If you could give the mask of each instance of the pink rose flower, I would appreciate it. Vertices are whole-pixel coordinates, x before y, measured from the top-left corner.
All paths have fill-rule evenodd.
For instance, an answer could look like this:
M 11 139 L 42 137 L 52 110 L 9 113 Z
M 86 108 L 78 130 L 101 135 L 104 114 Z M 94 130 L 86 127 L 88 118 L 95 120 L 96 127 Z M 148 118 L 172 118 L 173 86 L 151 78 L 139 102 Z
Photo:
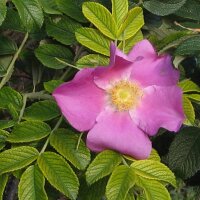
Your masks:
M 123 53 L 111 43 L 110 62 L 109 66 L 105 67 L 99 66 L 95 68 L 88 68 L 80 70 L 76 75 L 73 80 L 63 84 L 54 90 L 53 95 L 62 112 L 65 117 L 73 127 L 80 131 L 89 131 L 87 137 L 87 145 L 92 151 L 99 152 L 108 149 L 115 150 L 123 154 L 129 155 L 138 159 L 146 159 L 150 154 L 152 146 L 149 136 L 155 135 L 160 127 L 173 131 L 179 131 L 185 117 L 182 106 L 182 91 L 177 85 L 179 78 L 179 72 L 173 68 L 170 55 L 166 55 L 158 56 L 154 49 L 148 40 L 143 40 L 134 47 L 127 56 Z

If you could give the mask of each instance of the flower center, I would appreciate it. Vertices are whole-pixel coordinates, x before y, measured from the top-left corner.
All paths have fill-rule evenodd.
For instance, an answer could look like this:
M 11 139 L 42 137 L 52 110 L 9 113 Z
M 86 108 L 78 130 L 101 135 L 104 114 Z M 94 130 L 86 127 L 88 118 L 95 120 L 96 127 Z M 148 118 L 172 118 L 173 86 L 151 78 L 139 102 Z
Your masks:
M 142 90 L 137 84 L 124 80 L 120 80 L 122 81 L 117 82 L 112 88 L 108 90 L 108 94 L 110 95 L 111 103 L 120 111 L 125 111 L 135 107 L 139 102 L 143 94 Z

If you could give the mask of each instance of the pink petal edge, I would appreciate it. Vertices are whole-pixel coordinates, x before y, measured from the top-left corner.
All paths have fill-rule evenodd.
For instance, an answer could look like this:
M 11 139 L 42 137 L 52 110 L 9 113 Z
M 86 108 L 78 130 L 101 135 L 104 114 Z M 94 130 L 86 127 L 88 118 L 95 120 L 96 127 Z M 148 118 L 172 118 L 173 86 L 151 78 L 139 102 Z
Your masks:
M 156 134 L 159 128 L 164 128 L 170 131 L 174 131 L 177 132 L 180 128 L 185 118 L 182 105 L 182 90 L 177 86 L 165 87 L 155 86 L 152 86 L 145 88 L 145 94 L 138 107 L 130 111 L 130 114 L 133 120 L 137 125 L 137 126 L 149 135 L 151 136 Z
M 152 146 L 151 142 L 147 135 L 142 131 L 135 125 L 127 112 L 112 112 L 104 111 L 98 118 L 97 124 L 90 130 L 87 136 L 87 146 L 93 151 L 98 152 L 102 151 L 106 149 L 111 149 L 120 152 L 120 153 L 129 155 L 137 159 L 147 159 L 151 152 Z
M 105 94 L 103 90 L 99 89 L 93 82 L 93 77 L 92 73 L 94 69 L 87 68 L 82 70 L 78 72 L 72 81 L 65 83 L 61 85 L 53 91 L 53 96 L 61 110 L 62 113 L 69 122 L 73 127 L 80 131 L 86 131 L 92 128 L 96 122 L 96 118 L 104 107 Z

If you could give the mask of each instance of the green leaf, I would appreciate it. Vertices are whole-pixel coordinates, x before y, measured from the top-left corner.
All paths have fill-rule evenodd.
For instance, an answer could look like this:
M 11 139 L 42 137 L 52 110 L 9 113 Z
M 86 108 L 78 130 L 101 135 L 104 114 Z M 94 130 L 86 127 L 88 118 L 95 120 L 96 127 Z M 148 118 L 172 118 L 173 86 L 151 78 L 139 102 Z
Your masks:
M 160 162 L 161 160 L 161 159 L 158 153 L 155 149 L 152 149 L 150 156 L 149 155 L 148 160 L 151 160 Z
M 14 104 L 9 103 L 7 108 L 13 119 L 13 120 L 17 121 L 19 117 L 19 115 L 16 109 L 13 105 Z
M 43 101 L 39 101 L 26 108 L 24 114 L 24 119 L 29 120 L 38 120 L 45 121 L 50 120 L 59 116 L 60 114 L 59 108 L 55 102 L 56 101 L 49 100 L 45 100 Z
M 118 48 L 119 48 L 125 53 L 129 53 L 131 49 L 132 49 L 134 45 L 143 39 L 143 35 L 140 29 L 135 35 L 128 39 L 124 41 L 121 41 L 118 46 Z
M 200 102 L 200 94 L 185 94 L 183 95 L 192 101 L 196 102 Z
M 0 164 L 1 162 L 0 169 L 0 174 L 17 170 L 23 168 L 27 166 L 37 159 L 39 152 L 35 148 L 27 146 L 20 146 L 22 147 L 18 147 L 3 151 L 4 152 L 0 153 Z
M 92 50 L 101 54 L 108 56 L 110 55 L 110 51 L 109 48 L 110 44 L 110 40 L 102 35 L 98 30 L 90 28 L 79 28 L 81 29 L 77 29 L 75 34 L 78 41 L 78 42 Z
M 0 59 L 0 77 L 4 77 L 6 75 L 8 67 L 9 67 L 9 65 L 13 58 L 13 56 L 7 55 L 5 56 L 1 56 Z
M 12 104 L 17 110 L 20 110 L 22 106 L 23 102 L 22 104 L 22 97 L 18 92 L 11 88 L 6 86 L 1 89 L 0 90 L 0 97 L 1 101 L 0 102 L 0 107 L 3 108 L 7 108 L 8 104 Z
M 169 34 L 160 40 L 159 39 L 156 43 L 156 49 L 163 52 L 168 49 L 178 45 L 183 41 L 189 37 L 189 33 L 191 32 L 188 31 L 178 31 L 174 32 L 171 32 L 173 33 Z
M 16 121 L 12 120 L 0 120 L 0 129 L 6 129 L 12 127 L 16 124 Z
M 199 22 L 200 18 L 200 14 L 199 12 L 200 8 L 200 4 L 198 0 L 187 0 L 185 4 L 175 13 L 173 13 L 181 17 L 190 19 L 194 20 L 198 20 Z
M 80 22 L 86 22 L 86 20 L 83 15 L 81 9 L 83 0 L 56 0 L 57 5 L 60 11 L 67 15 L 68 16 Z
M 109 65 L 109 63 L 110 59 L 107 57 L 97 54 L 90 54 L 85 56 L 84 56 L 79 59 L 76 63 L 76 66 L 80 67 L 78 68 L 92 67 L 101 66 L 105 66 Z
M 113 18 L 115 21 L 118 28 L 120 27 L 124 20 L 128 12 L 128 0 L 112 0 L 112 14 Z
M 152 13 L 156 15 L 158 15 L 163 16 L 168 15 L 173 13 L 179 9 L 185 4 L 186 0 L 169 0 L 165 1 L 161 0 L 148 0 L 150 1 L 145 1 L 144 4 L 143 4 L 146 9 Z
M 38 159 L 38 163 L 39 167 L 48 181 L 52 185 L 58 190 L 64 194 L 71 199 L 75 200 L 77 196 L 78 192 L 79 184 L 78 179 L 76 175 L 69 165 L 62 157 L 57 154 L 50 152 L 45 152 L 40 155 Z
M 159 182 L 154 180 L 150 180 L 145 178 L 140 177 L 139 180 L 139 186 L 143 188 L 145 193 L 146 199 L 147 200 L 171 200 L 170 194 L 169 193 L 165 187 L 160 183 Z
M 36 141 L 41 139 L 45 137 L 50 134 L 51 130 L 50 126 L 47 124 L 41 121 L 25 121 L 16 125 L 9 136 L 8 135 L 7 141 L 12 143 L 16 143 L 29 142 Z
M 118 35 L 117 33 L 118 39 L 122 40 L 126 40 L 130 38 L 136 34 L 142 27 L 144 24 L 144 22 L 143 11 L 141 7 L 134 7 L 129 11 L 126 19 L 118 31 Z
M 6 0 L 0 0 L 0 26 L 4 20 L 6 16 L 7 9 L 6 4 Z
M 67 66 L 58 60 L 60 60 L 65 62 L 70 63 L 72 59 L 72 55 L 71 51 L 63 46 L 59 45 L 49 44 L 42 44 L 35 50 L 35 54 L 36 56 L 44 66 L 55 69 L 62 69 L 66 67 Z
M 189 92 L 200 92 L 200 90 L 199 86 L 195 84 L 195 83 L 188 79 L 186 79 L 184 80 L 180 82 L 179 81 L 179 85 L 178 83 L 179 87 L 181 87 L 181 89 L 182 89 L 184 93 Z
M 109 150 L 105 150 L 97 155 L 95 159 L 94 159 L 87 169 L 86 174 L 86 179 L 87 183 L 92 184 L 98 180 L 110 174 L 114 169 L 117 166 L 121 163 L 122 159 L 121 155 L 119 153 Z
M 17 47 L 16 43 L 6 37 L 2 36 L 0 36 L 0 55 L 5 55 L 14 54 L 16 52 L 17 48 Z
M 39 0 L 25 0 L 21 1 L 17 0 L 12 0 L 12 1 L 15 5 L 18 11 L 20 17 L 23 24 L 27 30 L 29 32 L 34 31 L 41 28 L 42 24 L 43 24 L 44 18 L 43 14 L 42 9 L 38 1 Z
M 193 55 L 197 54 L 197 56 L 200 52 L 200 36 L 195 36 L 190 38 L 189 38 L 183 41 L 177 48 L 175 52 L 175 55 Z
M 191 102 L 187 97 L 183 96 L 183 107 L 184 113 L 186 117 L 185 122 L 184 120 L 184 124 L 189 125 L 190 125 L 194 124 L 195 118 L 195 113 L 194 108 Z
M 106 187 L 107 181 L 107 177 L 104 178 L 94 183 L 93 185 L 89 186 L 87 184 L 85 179 L 82 179 L 80 183 L 79 195 L 78 199 L 83 200 L 102 200 L 104 198 L 105 194 Z
M 6 139 L 9 134 L 9 132 L 5 131 L 0 129 L 0 150 L 2 150 L 5 146 Z M 0 199 L 1 199 L 1 198 L 0 197 Z
M 19 198 L 19 200 L 47 200 L 48 198 L 46 193 L 44 189 L 45 180 L 42 173 L 41 172 L 37 166 L 33 166 L 33 165 L 29 167 L 28 167 L 21 177 L 18 188 L 19 188 L 18 194 Z
M 75 33 L 76 29 L 81 28 L 81 25 L 78 23 L 66 17 L 64 17 L 59 20 L 57 19 L 53 21 L 49 21 L 46 26 L 46 30 L 48 35 L 52 37 L 56 40 L 66 45 L 70 45 L 76 42 Z
M 158 161 L 148 160 L 142 160 L 134 162 L 131 166 L 134 170 L 134 171 L 138 176 L 153 180 L 158 180 L 166 182 L 172 184 L 175 188 L 176 186 L 176 182 L 174 174 L 172 173 L 168 167 Z
M 7 12 L 6 17 L 1 27 L 6 30 L 7 29 L 23 32 L 26 32 L 26 30 L 21 21 L 17 11 L 14 9 L 8 9 Z
M 49 92 L 50 93 L 52 93 L 57 87 L 63 83 L 63 81 L 61 80 L 50 80 L 52 81 L 44 82 L 44 86 L 45 90 Z
M 124 200 L 126 197 L 128 193 L 129 189 L 133 187 L 135 183 L 135 175 L 134 171 L 131 167 L 127 166 L 119 166 L 117 167 L 116 167 L 109 179 L 106 189 L 106 196 L 108 199 L 109 200 Z
M 135 198 L 132 190 L 132 193 L 130 190 L 126 196 L 125 200 L 135 200 Z
M 161 158 L 160 160 L 160 157 L 155 149 L 152 148 L 150 156 L 149 155 L 148 160 L 152 160 L 160 162 Z M 127 155 L 123 155 L 124 158 L 132 162 L 138 161 L 136 159 L 132 157 Z
M 59 10 L 55 0 L 39 0 L 39 2 L 40 2 L 45 13 L 50 14 L 61 14 L 61 12 Z
M 2 174 L 4 175 L 0 175 L 0 200 L 3 200 L 3 195 L 8 179 L 8 175 L 6 174 Z
M 110 38 L 115 40 L 117 37 L 117 25 L 108 9 L 102 5 L 98 3 L 92 2 L 85 2 L 83 5 L 82 10 L 83 8 L 83 13 L 87 19 L 93 23 L 103 34 Z
M 90 161 L 90 152 L 85 145 L 85 144 L 81 139 L 79 145 L 78 144 L 79 140 L 79 137 L 73 132 L 69 130 L 65 129 L 59 129 L 52 134 L 50 138 L 50 144 L 63 156 L 73 164 L 77 168 L 82 170 L 86 168 Z M 77 144 L 78 146 L 78 148 L 77 149 Z
M 176 135 L 176 136 L 169 149 L 168 159 L 170 168 L 175 172 L 177 176 L 181 177 L 184 179 L 186 179 L 190 177 L 196 173 L 200 168 L 200 158 L 199 154 L 200 150 L 200 129 L 196 127 L 188 127 L 183 129 Z

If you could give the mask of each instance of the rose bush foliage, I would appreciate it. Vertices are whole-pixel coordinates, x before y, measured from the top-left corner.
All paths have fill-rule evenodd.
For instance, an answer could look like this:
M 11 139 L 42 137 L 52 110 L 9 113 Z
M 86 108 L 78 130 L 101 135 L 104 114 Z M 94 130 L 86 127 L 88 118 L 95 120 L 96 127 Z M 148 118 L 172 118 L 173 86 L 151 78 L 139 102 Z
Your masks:
M 103 200 L 138 200 L 145 199 L 149 200 L 182 199 L 198 199 L 200 160 L 200 131 L 199 126 L 200 78 L 199 59 L 200 52 L 199 27 L 198 23 L 200 16 L 198 11 L 200 4 L 198 0 L 168 0 L 164 1 L 158 0 L 113 0 L 109 1 L 101 0 L 95 1 L 73 0 L 0 0 L 0 141 L 0 199 L 39 200 L 52 199 Z M 187 185 L 195 185 L 197 190 L 193 195 L 189 193 L 177 193 L 181 188 L 181 182 Z

